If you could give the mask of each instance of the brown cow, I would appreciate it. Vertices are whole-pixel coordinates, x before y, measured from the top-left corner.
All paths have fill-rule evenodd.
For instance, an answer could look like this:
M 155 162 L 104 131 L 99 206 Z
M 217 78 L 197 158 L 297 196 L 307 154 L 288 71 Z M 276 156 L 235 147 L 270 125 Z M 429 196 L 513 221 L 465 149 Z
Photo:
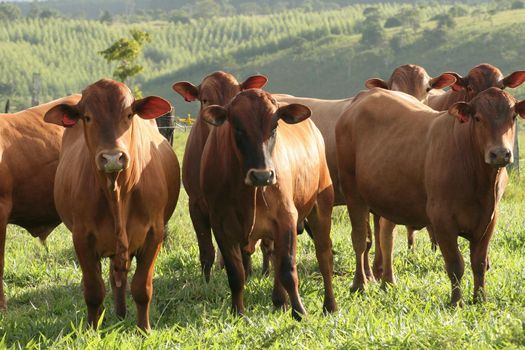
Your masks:
M 242 250 L 253 251 L 253 242 L 262 238 L 273 239 L 275 247 L 273 258 L 275 277 L 272 299 L 275 307 L 285 307 L 288 294 L 291 301 L 293 317 L 299 320 L 305 312 L 298 291 L 298 278 L 295 260 L 297 225 L 307 217 L 313 232 L 314 242 L 325 289 L 324 311 L 333 312 L 336 308 L 332 287 L 333 259 L 331 249 L 330 230 L 333 199 L 333 189 L 326 163 L 322 137 L 311 121 L 306 120 L 311 114 L 307 107 L 295 104 L 279 107 L 269 93 L 256 89 L 240 92 L 226 107 L 211 106 L 202 111 L 201 118 L 216 126 L 210 134 L 203 153 L 201 167 L 201 184 L 209 210 L 212 228 L 225 261 L 229 284 L 232 292 L 232 310 L 240 315 L 244 312 L 243 297 L 245 275 L 242 259 Z
M 59 153 L 63 129 L 59 127 L 45 123 L 44 118 L 45 112 L 55 105 L 63 103 L 76 103 L 80 98 L 79 94 L 63 98 L 13 114 L 0 114 L 0 151 L 2 155 L 0 163 L 0 222 L 0 309 L 6 310 L 6 303 L 3 288 L 4 256 L 5 250 L 6 228 L 8 223 L 19 225 L 29 231 L 32 236 L 37 237 L 44 241 L 51 232 L 61 221 L 56 211 L 53 199 L 53 184 L 59 157 Z
M 174 211 L 180 188 L 180 178 L 178 161 L 169 144 L 159 132 L 153 119 L 170 111 L 172 106 L 166 101 L 156 96 L 135 100 L 127 86 L 122 83 L 103 79 L 87 87 L 82 93 L 82 98 L 77 105 L 61 104 L 50 109 L 44 117 L 47 122 L 67 127 L 64 135 L 56 177 L 54 195 L 57 209 L 64 223 L 72 232 L 74 245 L 83 274 L 84 297 L 88 308 L 88 323 L 95 327 L 101 313 L 105 290 L 101 274 L 100 257 L 111 257 L 110 278 L 114 296 L 117 316 L 123 318 L 126 313 L 125 297 L 128 271 L 133 257 L 137 259 L 136 271 L 131 284 L 131 291 L 137 307 L 138 327 L 149 330 L 149 308 L 153 290 L 152 283 L 154 263 L 163 241 L 163 227 Z
M 515 88 L 521 85 L 525 80 L 525 71 L 516 71 L 504 77 L 501 71 L 496 67 L 490 64 L 479 64 L 470 70 L 467 76 L 463 77 L 454 72 L 448 73 L 456 77 L 456 82 L 452 85 L 452 89 L 440 95 L 434 94 L 430 94 L 426 104 L 436 110 L 442 111 L 447 110 L 455 103 L 461 101 L 469 102 L 479 93 L 490 87 L 495 87 L 503 89 L 508 87 Z M 382 258 L 378 240 L 376 235 L 376 246 L 373 267 L 374 277 L 379 278 L 382 273 Z M 407 227 L 408 244 L 409 248 L 413 246 L 414 238 L 414 228 Z M 430 227 L 427 228 L 431 237 L 433 249 L 436 249 L 436 244 Z M 395 228 L 394 223 L 388 223 L 390 228 Z M 375 233 L 378 234 L 378 223 L 375 226 Z M 378 218 L 374 217 L 375 221 L 377 223 Z
M 511 95 L 497 88 L 491 88 L 477 95 L 470 103 L 458 102 L 445 112 L 438 112 L 405 95 L 381 89 L 374 89 L 357 96 L 354 106 L 338 122 L 336 132 L 340 176 L 352 225 L 352 240 L 356 254 L 356 272 L 351 290 L 362 289 L 366 281 L 363 260 L 366 243 L 368 215 L 370 210 L 393 222 L 418 227 L 431 226 L 443 255 L 447 272 L 452 284 L 451 304 L 456 305 L 461 299 L 460 283 L 464 270 L 464 264 L 457 243 L 458 235 L 470 240 L 471 263 L 474 275 L 474 299 L 483 298 L 488 245 L 495 225 L 497 204 L 508 180 L 505 165 L 512 161 L 512 146 L 515 135 L 514 121 L 517 113 L 525 117 L 525 101 L 517 103 Z M 384 281 L 393 282 L 390 227 L 382 221 L 381 234 L 381 247 L 384 258 Z
M 210 126 L 199 117 L 192 128 L 187 140 L 182 167 L 182 182 L 188 195 L 190 216 L 195 230 L 199 247 L 201 268 L 207 282 L 209 281 L 211 269 L 215 258 L 215 251 L 212 241 L 208 210 L 204 202 L 204 195 L 201 190 L 199 176 L 203 149 L 210 132 Z M 251 88 L 261 88 L 267 83 L 267 78 L 261 75 L 250 76 L 243 83 L 239 83 L 233 75 L 219 71 L 204 78 L 199 86 L 195 86 L 191 83 L 184 81 L 175 83 L 172 88 L 188 102 L 200 100 L 200 114 L 205 107 L 212 105 L 224 106 L 240 91 Z
M 331 178 L 334 184 L 335 198 L 334 205 L 344 205 L 345 203 L 343 192 L 341 191 L 337 166 L 335 135 L 335 126 L 338 120 L 352 104 L 353 98 L 338 100 L 326 100 L 300 97 L 296 97 L 289 95 L 275 94 L 273 95 L 279 102 L 292 103 L 299 103 L 305 105 L 311 109 L 312 113 L 311 119 L 320 130 L 324 140 L 326 149 L 326 156 Z M 449 73 L 445 73 L 435 78 L 431 78 L 423 67 L 410 64 L 397 67 L 393 72 L 389 80 L 385 81 L 378 78 L 369 79 L 365 84 L 368 88 L 379 87 L 387 89 L 400 89 L 399 91 L 409 93 L 413 93 L 418 100 L 426 101 L 428 94 L 436 90 L 439 90 L 451 85 L 455 82 L 455 76 Z M 368 265 L 369 260 L 367 256 L 365 260 L 367 275 L 369 279 L 373 279 L 372 269 Z M 375 235 L 378 236 L 378 223 L 375 227 Z M 376 253 L 379 248 L 377 238 L 376 240 Z M 413 233 L 408 235 L 409 239 L 413 236 Z M 414 230 L 408 228 L 409 232 Z M 380 271 L 376 267 L 375 271 Z

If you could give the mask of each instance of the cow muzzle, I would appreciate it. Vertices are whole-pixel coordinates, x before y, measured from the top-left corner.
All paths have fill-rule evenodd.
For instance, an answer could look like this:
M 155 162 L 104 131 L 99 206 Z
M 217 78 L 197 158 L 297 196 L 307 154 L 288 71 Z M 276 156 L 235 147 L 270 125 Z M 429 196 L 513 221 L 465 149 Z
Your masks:
M 244 182 L 248 185 L 257 187 L 262 186 L 272 185 L 276 183 L 276 179 L 275 172 L 271 169 L 261 169 L 263 170 L 255 169 L 249 169 Z
M 108 173 L 112 173 L 119 172 L 126 169 L 129 164 L 129 158 L 127 154 L 121 150 L 116 149 L 118 150 L 104 151 L 99 152 L 96 158 L 96 163 L 99 170 Z
M 485 160 L 489 165 L 496 167 L 503 167 L 507 165 L 513 161 L 513 157 L 512 152 L 509 148 L 505 147 L 498 147 L 496 148 L 492 148 L 488 153 Z

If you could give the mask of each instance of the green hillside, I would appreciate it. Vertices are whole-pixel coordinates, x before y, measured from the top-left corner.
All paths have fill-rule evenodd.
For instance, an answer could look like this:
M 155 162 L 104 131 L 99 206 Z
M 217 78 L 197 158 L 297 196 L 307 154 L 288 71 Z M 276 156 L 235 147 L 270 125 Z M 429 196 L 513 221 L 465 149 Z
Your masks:
M 40 73 L 42 78 L 41 102 L 77 91 L 101 77 L 111 76 L 112 69 L 97 52 L 107 47 L 118 38 L 126 35 L 131 28 L 147 30 L 154 40 L 145 47 L 141 60 L 146 69 L 136 80 L 146 94 L 158 94 L 171 99 L 175 103 L 179 114 L 195 111 L 196 105 L 187 104 L 175 97 L 170 87 L 176 80 L 188 80 L 197 83 L 207 74 L 218 69 L 229 71 L 242 78 L 254 73 L 267 74 L 270 79 L 268 90 L 307 96 L 330 98 L 347 97 L 359 91 L 367 78 L 378 75 L 386 78 L 398 64 L 413 63 L 423 65 L 432 75 L 453 69 L 464 75 L 474 65 L 483 62 L 494 63 L 506 73 L 523 68 L 524 46 L 515 44 L 522 41 L 525 21 L 525 10 L 494 11 L 487 5 L 461 6 L 463 16 L 454 18 L 456 26 L 434 31 L 437 23 L 431 19 L 442 13 L 451 13 L 451 5 L 440 5 L 413 7 L 409 5 L 385 4 L 377 6 L 380 25 L 391 17 L 401 18 L 403 26 L 385 30 L 385 37 L 378 45 L 360 44 L 362 28 L 368 24 L 362 12 L 367 12 L 368 5 L 356 5 L 336 10 L 307 12 L 301 9 L 271 15 L 216 17 L 209 19 L 193 19 L 188 23 L 175 23 L 164 21 L 153 21 L 131 24 L 120 22 L 105 24 L 95 21 L 53 18 L 43 19 L 22 18 L 11 22 L 0 30 L 0 103 L 10 97 L 18 109 L 29 106 L 32 73 Z M 417 10 L 417 24 L 412 24 L 409 11 Z

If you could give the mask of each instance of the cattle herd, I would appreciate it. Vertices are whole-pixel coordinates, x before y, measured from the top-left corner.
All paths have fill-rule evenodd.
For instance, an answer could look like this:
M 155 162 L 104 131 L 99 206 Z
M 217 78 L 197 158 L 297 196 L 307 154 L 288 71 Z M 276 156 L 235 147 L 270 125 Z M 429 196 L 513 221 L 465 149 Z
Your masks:
M 380 279 L 385 283 L 396 283 L 392 266 L 395 224 L 406 224 L 411 247 L 414 231 L 427 226 L 433 245 L 440 248 L 451 283 L 451 305 L 462 303 L 460 284 L 465 266 L 457 242 L 459 235 L 469 240 L 474 283 L 474 301 L 484 300 L 485 273 L 489 267 L 488 245 L 496 224 L 497 207 L 508 180 L 505 166 L 512 162 L 516 115 L 525 118 L 525 101 L 519 101 L 502 89 L 519 87 L 525 80 L 525 70 L 505 76 L 491 64 L 479 64 L 464 77 L 451 72 L 433 78 L 419 65 L 398 66 L 388 81 L 376 78 L 366 81 L 367 90 L 344 100 L 325 100 L 270 93 L 262 90 L 268 79 L 261 75 L 252 76 L 240 83 L 230 74 L 218 71 L 204 78 L 200 85 L 178 81 L 172 88 L 188 102 L 200 100 L 200 114 L 188 137 L 182 167 L 182 181 L 189 198 L 189 212 L 196 233 L 203 276 L 208 282 L 216 255 L 212 239 L 213 232 L 232 292 L 232 312 L 244 313 L 243 293 L 245 281 L 251 272 L 251 256 L 260 240 L 264 258 L 263 269 L 267 274 L 271 258 L 274 271 L 273 304 L 284 309 L 290 303 L 293 317 L 299 320 L 306 312 L 299 294 L 296 255 L 297 234 L 306 231 L 313 240 L 324 287 L 324 312 L 337 310 L 332 284 L 333 260 L 330 235 L 332 206 L 346 204 L 352 227 L 351 238 L 357 261 L 351 291 L 363 290 L 367 282 Z M 164 227 L 174 211 L 179 194 L 181 177 L 178 160 L 168 142 L 157 131 L 154 119 L 171 111 L 171 104 L 160 97 L 152 96 L 136 100 L 125 84 L 104 79 L 87 87 L 80 95 L 74 95 L 0 118 L 0 175 L 0 308 L 6 309 L 3 280 L 6 227 L 9 222 L 26 228 L 32 235 L 43 240 L 62 221 L 72 233 L 73 243 L 83 275 L 82 281 L 89 322 L 95 328 L 100 318 L 105 291 L 100 262 L 102 257 L 110 257 L 110 279 L 118 318 L 126 315 L 127 274 L 134 256 L 137 263 L 130 289 L 137 308 L 138 327 L 148 330 L 154 264 L 164 238 Z M 370 265 L 368 253 L 375 238 L 375 261 Z

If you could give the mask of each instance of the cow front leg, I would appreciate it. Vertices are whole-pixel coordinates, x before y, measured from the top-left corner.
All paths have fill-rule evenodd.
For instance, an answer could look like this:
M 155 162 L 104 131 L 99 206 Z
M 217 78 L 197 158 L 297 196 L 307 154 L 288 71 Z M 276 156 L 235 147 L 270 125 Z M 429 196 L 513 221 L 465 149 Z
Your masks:
M 232 305 L 231 309 L 233 314 L 242 315 L 244 312 L 243 294 L 245 282 L 245 273 L 240 245 L 237 243 L 232 244 L 229 242 L 224 242 L 221 234 L 219 231 L 216 237 L 223 259 L 227 274 L 228 280 L 232 295 Z
M 126 298 L 127 278 L 127 274 L 124 275 L 120 286 L 117 286 L 115 279 L 115 267 L 112 259 L 110 266 L 110 281 L 113 293 L 115 309 L 116 314 L 119 319 L 124 319 L 126 315 Z
M 336 311 L 337 307 L 333 291 L 332 281 L 333 271 L 333 263 L 332 242 L 330 237 L 331 223 L 331 216 L 333 205 L 333 189 L 330 187 L 319 194 L 317 202 L 308 217 L 308 221 L 312 229 L 314 242 L 316 251 L 316 255 L 321 273 L 323 277 L 324 289 L 325 293 L 324 298 L 323 311 L 332 313 Z
M 144 331 L 150 331 L 149 311 L 153 293 L 153 283 L 154 265 L 162 244 L 163 230 L 161 223 L 156 231 L 150 230 L 145 240 L 145 244 L 136 256 L 137 263 L 136 270 L 131 283 L 131 291 L 137 310 L 137 326 Z
M 482 238 L 481 241 L 474 239 L 470 242 L 470 248 L 471 266 L 473 273 L 474 281 L 473 302 L 482 302 L 486 300 L 485 287 L 485 276 L 486 272 L 489 268 L 488 250 L 488 246 L 493 233 L 496 221 L 496 217 L 495 215 L 485 232 L 481 234 Z
M 95 251 L 93 242 L 89 238 L 89 234 L 82 232 L 73 232 L 73 240 L 74 246 L 79 262 L 82 271 L 83 277 L 82 277 L 84 297 L 88 310 L 88 325 L 96 329 L 102 312 L 102 305 L 105 294 L 105 287 L 102 277 L 100 260 Z
M 306 311 L 302 303 L 298 290 L 299 284 L 295 259 L 296 251 L 296 228 L 294 225 L 284 232 L 278 229 L 277 233 L 278 237 L 275 237 L 275 274 L 286 291 L 288 295 L 292 309 L 292 315 L 294 319 L 299 320 L 303 319 L 301 315 L 305 315 Z M 296 220 L 291 222 L 296 222 Z
M 262 239 L 261 242 L 261 250 L 263 258 L 262 271 L 262 275 L 265 276 L 269 276 L 270 272 L 270 262 L 272 258 L 274 248 L 274 244 L 272 240 L 270 239 Z

